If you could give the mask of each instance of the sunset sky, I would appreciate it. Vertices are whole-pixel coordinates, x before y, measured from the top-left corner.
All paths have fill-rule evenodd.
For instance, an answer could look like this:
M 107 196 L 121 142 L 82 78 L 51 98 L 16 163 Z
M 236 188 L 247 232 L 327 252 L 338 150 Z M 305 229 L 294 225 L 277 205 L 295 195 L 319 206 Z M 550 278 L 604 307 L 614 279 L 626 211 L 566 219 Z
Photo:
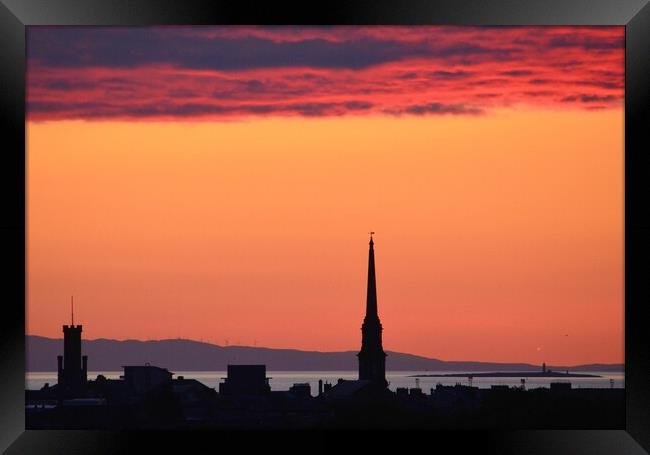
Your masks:
M 379 312 L 384 328 L 384 349 L 444 359 L 565 364 L 624 362 L 623 277 L 624 27 L 422 27 L 28 27 L 27 89 L 27 333 L 58 338 L 69 321 L 70 295 L 75 297 L 75 322 L 84 324 L 84 338 L 146 339 L 185 338 L 217 343 L 327 351 L 359 350 L 366 289 L 368 231 L 374 230 Z

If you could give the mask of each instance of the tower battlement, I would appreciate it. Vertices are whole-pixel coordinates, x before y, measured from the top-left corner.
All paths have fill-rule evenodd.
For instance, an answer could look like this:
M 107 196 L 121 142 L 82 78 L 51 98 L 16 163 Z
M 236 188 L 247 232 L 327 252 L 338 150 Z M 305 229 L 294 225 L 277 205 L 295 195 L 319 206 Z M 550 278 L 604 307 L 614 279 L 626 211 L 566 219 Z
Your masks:
M 69 331 L 74 331 L 79 330 L 77 331 L 82 331 L 82 325 L 80 324 L 78 325 L 63 325 L 63 330 L 64 332 Z

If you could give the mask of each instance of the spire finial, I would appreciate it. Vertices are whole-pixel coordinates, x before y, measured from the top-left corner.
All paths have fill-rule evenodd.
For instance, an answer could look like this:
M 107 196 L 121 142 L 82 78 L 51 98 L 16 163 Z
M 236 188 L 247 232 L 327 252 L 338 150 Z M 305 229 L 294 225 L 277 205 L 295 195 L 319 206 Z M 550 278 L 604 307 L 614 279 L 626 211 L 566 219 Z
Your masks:
M 73 296 L 71 296 L 71 325 L 74 326 L 74 309 Z
M 375 232 L 373 231 L 371 231 L 369 232 L 370 236 L 370 243 L 374 243 L 373 241 L 373 237 L 372 237 Z

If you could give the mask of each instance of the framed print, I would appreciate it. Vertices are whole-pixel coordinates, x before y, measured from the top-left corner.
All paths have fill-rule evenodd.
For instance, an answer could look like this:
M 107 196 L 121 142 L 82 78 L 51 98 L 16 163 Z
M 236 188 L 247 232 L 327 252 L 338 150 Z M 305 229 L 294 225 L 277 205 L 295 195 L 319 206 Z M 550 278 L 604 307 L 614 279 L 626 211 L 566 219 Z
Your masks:
M 4 288 L 10 290 L 2 325 L 2 449 L 10 453 L 132 452 L 142 450 L 198 451 L 221 437 L 268 448 L 298 436 L 334 450 L 350 430 L 380 430 L 381 438 L 358 432 L 362 445 L 449 444 L 457 451 L 500 453 L 645 453 L 650 447 L 649 356 L 642 312 L 648 299 L 646 268 L 650 227 L 646 207 L 650 10 L 647 1 L 503 2 L 333 2 L 318 9 L 274 3 L 182 2 L 55 2 L 2 0 L 2 113 L 7 128 L 2 181 L 6 201 L 3 228 Z M 242 437 L 243 432 L 264 432 L 264 438 Z

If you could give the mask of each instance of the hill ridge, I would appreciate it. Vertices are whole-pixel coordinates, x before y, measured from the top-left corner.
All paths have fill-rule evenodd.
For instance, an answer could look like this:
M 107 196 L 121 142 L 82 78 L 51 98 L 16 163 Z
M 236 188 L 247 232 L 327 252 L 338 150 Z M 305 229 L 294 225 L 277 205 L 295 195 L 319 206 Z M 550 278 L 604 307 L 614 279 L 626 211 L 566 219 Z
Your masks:
M 100 338 L 82 340 L 82 351 L 88 358 L 89 371 L 119 371 L 125 365 L 150 364 L 178 371 L 224 371 L 229 363 L 265 363 L 268 371 L 348 371 L 357 369 L 356 351 L 314 351 L 291 348 L 274 348 L 238 345 L 223 346 L 203 341 L 180 338 L 153 340 L 139 340 L 135 339 L 119 340 Z M 450 361 L 387 350 L 387 371 L 538 371 L 542 366 L 522 362 L 514 363 L 471 361 Z M 56 371 L 56 357 L 63 351 L 63 339 L 34 335 L 26 335 L 27 371 Z M 547 366 L 552 370 L 591 371 L 624 371 L 624 365 L 596 363 L 570 366 Z

